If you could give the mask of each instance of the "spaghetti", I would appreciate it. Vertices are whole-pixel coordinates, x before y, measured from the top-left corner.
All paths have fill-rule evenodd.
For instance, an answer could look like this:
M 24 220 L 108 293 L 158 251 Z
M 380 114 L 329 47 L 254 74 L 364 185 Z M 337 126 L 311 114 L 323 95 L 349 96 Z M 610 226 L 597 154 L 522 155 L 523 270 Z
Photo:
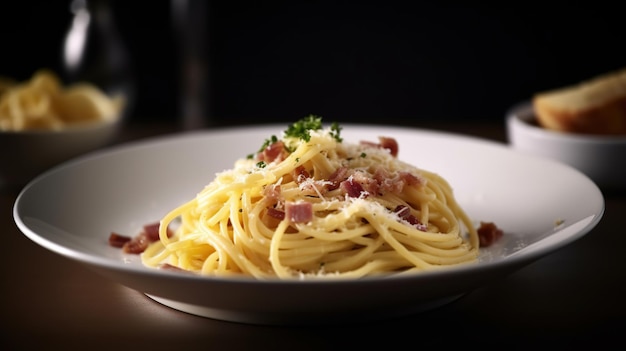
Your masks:
M 120 115 L 126 100 L 121 96 L 110 97 L 93 84 L 86 82 L 79 82 L 65 87 L 54 72 L 45 69 L 36 71 L 30 80 L 20 83 L 14 81 L 10 79 L 0 77 L 0 131 L 18 132 L 32 130 L 49 130 L 54 131 L 84 124 L 112 121 Z
M 242 275 L 263 279 L 296 279 L 340 277 L 356 278 L 381 274 L 404 274 L 440 268 L 477 261 L 479 238 L 467 215 L 455 200 L 452 189 L 446 180 L 434 173 L 414 167 L 397 158 L 398 146 L 394 138 L 381 137 L 379 142 L 346 143 L 341 139 L 339 125 L 323 128 L 320 117 L 310 116 L 290 125 L 280 138 L 271 136 L 256 155 L 236 161 L 234 168 L 220 173 L 191 200 L 175 208 L 161 219 L 159 238 L 142 253 L 142 263 L 154 268 L 164 264 L 203 275 L 222 276 Z M 173 236 L 168 236 L 168 228 L 178 221 L 178 225 Z

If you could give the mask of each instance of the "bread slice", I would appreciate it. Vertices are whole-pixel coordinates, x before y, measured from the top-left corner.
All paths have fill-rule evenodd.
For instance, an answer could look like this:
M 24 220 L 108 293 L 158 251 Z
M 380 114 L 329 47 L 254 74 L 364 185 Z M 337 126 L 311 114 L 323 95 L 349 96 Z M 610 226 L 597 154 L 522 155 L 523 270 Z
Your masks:
M 626 134 L 626 68 L 594 77 L 578 84 L 538 93 L 533 96 L 532 102 L 536 118 L 539 125 L 545 128 L 569 133 L 615 135 Z

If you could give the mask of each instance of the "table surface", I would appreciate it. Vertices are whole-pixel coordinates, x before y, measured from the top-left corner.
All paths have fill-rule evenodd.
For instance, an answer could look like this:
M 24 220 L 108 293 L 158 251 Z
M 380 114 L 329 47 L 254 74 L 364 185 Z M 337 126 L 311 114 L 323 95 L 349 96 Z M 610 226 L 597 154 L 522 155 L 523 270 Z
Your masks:
M 11 212 L 18 191 L 4 191 L 0 198 L 0 224 L 3 229 L 3 252 L 1 256 L 0 349 L 32 349 L 60 347 L 87 347 L 91 349 L 170 349 L 174 347 L 199 346 L 239 349 L 264 348 L 299 350 L 382 345 L 401 345 L 448 347 L 473 345 L 477 347 L 519 349 L 538 346 L 562 349 L 574 346 L 597 346 L 614 341 L 621 343 L 626 325 L 626 289 L 624 283 L 626 268 L 624 218 L 626 214 L 626 196 L 622 193 L 605 192 L 606 211 L 598 226 L 578 241 L 507 276 L 466 294 L 459 299 L 442 307 L 415 315 L 384 321 L 332 326 L 286 327 L 251 325 L 219 321 L 183 313 L 158 304 L 144 295 L 97 274 L 78 263 L 46 250 L 24 236 L 15 225 Z M 504 125 L 469 124 L 429 125 L 421 127 L 471 135 L 505 142 Z M 117 143 L 181 131 L 175 126 L 158 124 L 127 127 Z

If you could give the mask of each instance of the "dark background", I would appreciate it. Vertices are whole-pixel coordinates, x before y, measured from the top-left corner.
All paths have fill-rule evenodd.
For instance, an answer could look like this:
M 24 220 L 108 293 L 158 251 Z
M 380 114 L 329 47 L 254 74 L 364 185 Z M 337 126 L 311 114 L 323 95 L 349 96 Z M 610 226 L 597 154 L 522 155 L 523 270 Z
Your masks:
M 512 105 L 530 98 L 535 92 L 558 87 L 626 66 L 626 28 L 617 1 L 614 8 L 592 2 L 583 2 L 589 6 L 539 6 L 524 2 L 503 2 L 499 6 L 476 5 L 448 2 L 433 4 L 405 1 L 261 1 L 257 2 L 227 1 L 189 2 L 202 7 L 183 21 L 193 35 L 182 36 L 172 11 L 177 0 L 110 1 L 117 29 L 131 58 L 132 78 L 136 93 L 129 119 L 134 122 L 180 120 L 184 114 L 181 96 L 184 37 L 202 45 L 200 52 L 204 71 L 195 75 L 206 83 L 207 89 L 201 94 L 206 110 L 200 113 L 207 125 L 226 125 L 288 121 L 313 113 L 334 121 L 386 123 L 418 126 L 426 121 L 487 120 L 502 123 L 506 112 Z M 0 75 L 27 80 L 36 69 L 46 67 L 62 72 L 60 64 L 62 42 L 71 20 L 70 1 L 5 1 L 1 10 Z M 193 16 L 199 16 L 204 29 L 194 26 Z

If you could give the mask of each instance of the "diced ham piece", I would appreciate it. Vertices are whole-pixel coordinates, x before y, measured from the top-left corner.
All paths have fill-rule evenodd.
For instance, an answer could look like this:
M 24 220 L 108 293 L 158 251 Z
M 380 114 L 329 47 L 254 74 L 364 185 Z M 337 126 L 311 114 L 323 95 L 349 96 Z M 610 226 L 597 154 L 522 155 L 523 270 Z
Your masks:
M 278 220 L 283 220 L 285 217 L 285 212 L 272 207 L 269 207 L 267 210 L 267 215 L 273 218 L 280 219 Z
M 126 253 L 135 254 L 139 254 L 143 252 L 149 245 L 152 241 L 149 238 L 148 233 L 142 232 L 123 245 L 122 250 Z
M 383 148 L 389 150 L 390 154 L 394 157 L 397 157 L 399 149 L 398 143 L 397 142 L 394 138 L 386 137 L 379 137 L 380 144 L 378 145 Z
M 344 167 L 339 167 L 330 175 L 328 179 L 329 183 L 328 182 L 327 189 L 330 190 L 334 190 L 338 188 L 343 180 L 345 180 L 348 176 L 348 168 Z
M 394 175 L 390 174 L 385 168 L 379 167 L 375 171 L 373 176 L 380 186 L 380 191 L 384 192 L 388 192 L 397 194 L 402 192 L 405 186 L 407 185 L 411 186 L 420 184 L 421 182 L 420 178 L 409 172 L 404 171 L 400 171 Z
M 310 174 L 308 172 L 303 166 L 298 166 L 294 171 L 293 177 L 296 181 L 299 184 L 303 182 L 305 180 L 309 178 L 310 178 Z
M 401 192 L 404 186 L 402 182 L 398 181 L 397 176 L 392 176 L 385 168 L 379 167 L 375 171 L 373 176 L 376 180 L 380 186 L 380 190 L 384 192 L 388 192 L 397 194 Z
M 399 149 L 399 146 L 397 142 L 394 138 L 381 136 L 380 138 L 379 136 L 379 143 L 375 143 L 370 141 L 361 141 L 360 143 L 363 145 L 367 145 L 369 146 L 381 148 L 389 150 L 390 155 L 394 156 L 392 157 L 397 157 Z
M 266 147 L 263 151 L 259 153 L 258 158 L 261 161 L 268 163 L 275 161 L 281 161 L 285 158 L 286 154 L 284 143 L 282 141 L 278 141 L 273 143 Z
M 159 230 L 160 224 L 161 223 L 158 222 L 150 224 L 143 226 L 143 230 L 147 235 L 150 241 L 155 241 L 159 240 Z
M 362 193 L 368 194 L 364 191 L 364 190 L 361 184 L 355 181 L 353 177 L 350 177 L 344 181 L 340 184 L 341 189 L 345 192 L 348 197 L 356 198 L 360 197 Z
M 326 189 L 330 191 L 339 188 L 349 197 L 374 196 L 385 193 L 391 193 L 398 194 L 402 192 L 405 186 L 419 185 L 423 180 L 410 172 L 402 171 L 391 173 L 381 166 L 375 170 L 373 175 L 359 170 L 352 170 L 345 167 L 339 167 L 331 174 L 325 184 Z
M 112 232 L 109 237 L 109 244 L 114 247 L 120 247 L 125 253 L 138 254 L 142 253 L 151 243 L 160 240 L 159 233 L 160 222 L 156 222 L 150 224 L 144 225 L 142 232 L 133 238 Z M 167 236 L 169 237 L 173 236 L 173 232 L 168 226 L 167 231 Z
M 316 196 L 323 197 L 325 193 L 329 190 L 329 186 L 333 186 L 332 182 L 323 180 L 315 180 L 305 168 L 301 166 L 299 166 L 292 172 L 292 176 L 295 180 L 299 187 L 303 195 L 312 196 Z
M 288 220 L 293 223 L 305 223 L 311 221 L 313 218 L 313 211 L 312 204 L 308 202 L 287 202 L 285 205 L 285 215 Z
M 427 226 L 423 224 L 410 212 L 410 208 L 406 206 L 402 205 L 398 205 L 394 210 L 395 213 L 402 219 L 406 221 L 420 230 L 425 231 L 427 230 Z
M 131 237 L 122 235 L 114 232 L 112 232 L 109 237 L 109 243 L 111 246 L 120 248 L 124 246 L 124 245 L 132 239 Z
M 503 236 L 503 231 L 496 226 L 493 222 L 481 222 L 479 227 L 477 229 L 478 234 L 479 238 L 480 247 L 487 247 L 493 244 Z
M 404 171 L 400 171 L 398 174 L 403 183 L 407 185 L 417 185 L 421 183 L 421 182 L 420 178 L 409 172 Z
M 263 191 L 263 195 L 273 204 L 279 201 L 281 196 L 281 186 L 277 184 L 272 184 L 267 186 L 266 186 Z
M 351 177 L 352 181 L 358 183 L 362 188 L 362 192 L 365 192 L 364 196 L 371 194 L 376 195 L 379 191 L 379 183 L 373 178 L 365 173 L 360 171 L 355 171 Z

